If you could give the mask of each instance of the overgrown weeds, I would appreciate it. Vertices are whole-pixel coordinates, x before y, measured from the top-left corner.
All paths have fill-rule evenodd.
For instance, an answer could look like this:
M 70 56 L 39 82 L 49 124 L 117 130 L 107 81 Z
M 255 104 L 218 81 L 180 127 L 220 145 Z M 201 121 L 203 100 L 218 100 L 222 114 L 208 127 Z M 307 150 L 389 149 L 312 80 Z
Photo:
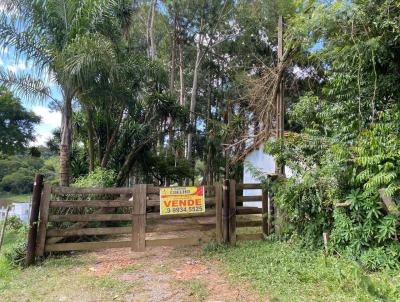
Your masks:
M 368 273 L 357 263 L 347 258 L 340 258 L 331 256 L 325 257 L 322 252 L 310 250 L 291 242 L 265 241 L 239 243 L 234 249 L 226 246 L 208 246 L 204 253 L 205 257 L 217 258 L 225 264 L 226 270 L 239 285 L 241 281 L 250 282 L 255 290 L 270 297 L 270 301 L 292 302 L 305 301 L 400 301 L 400 270 L 388 270 L 372 273 Z

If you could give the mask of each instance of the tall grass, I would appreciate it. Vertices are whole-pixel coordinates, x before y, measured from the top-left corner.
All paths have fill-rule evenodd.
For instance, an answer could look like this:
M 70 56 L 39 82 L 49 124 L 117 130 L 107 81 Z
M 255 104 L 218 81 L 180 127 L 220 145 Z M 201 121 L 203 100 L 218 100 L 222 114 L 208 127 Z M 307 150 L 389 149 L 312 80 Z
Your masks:
M 350 260 L 331 256 L 325 257 L 321 252 L 308 250 L 300 247 L 294 243 L 267 241 L 244 242 L 234 248 L 222 247 L 208 248 L 205 252 L 205 256 L 219 259 L 225 264 L 226 270 L 233 277 L 235 282 L 247 281 L 259 292 L 268 296 L 271 301 L 289 302 L 306 301 L 392 301 L 400 301 L 400 271 L 384 271 L 373 273 L 366 272 L 356 263 Z

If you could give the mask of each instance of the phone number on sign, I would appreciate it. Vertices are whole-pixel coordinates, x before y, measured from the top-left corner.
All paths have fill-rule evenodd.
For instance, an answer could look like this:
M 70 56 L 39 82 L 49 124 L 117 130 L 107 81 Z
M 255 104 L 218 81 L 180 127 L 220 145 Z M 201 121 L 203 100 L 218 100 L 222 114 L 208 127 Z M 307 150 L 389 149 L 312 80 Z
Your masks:
M 165 209 L 166 213 L 185 213 L 198 212 L 202 212 L 203 210 L 204 209 L 200 206 L 195 206 L 191 207 L 183 208 L 177 207 L 167 208 Z

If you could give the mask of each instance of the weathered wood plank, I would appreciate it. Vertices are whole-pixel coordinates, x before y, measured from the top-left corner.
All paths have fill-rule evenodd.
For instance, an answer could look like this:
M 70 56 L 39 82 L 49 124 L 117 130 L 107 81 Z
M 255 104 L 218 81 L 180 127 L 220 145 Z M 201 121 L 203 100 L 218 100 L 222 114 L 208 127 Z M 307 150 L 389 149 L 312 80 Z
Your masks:
M 248 183 L 244 184 L 245 183 L 241 183 L 237 184 L 237 190 L 246 189 L 262 189 L 262 184 L 252 184 Z
M 215 228 L 215 223 L 205 224 L 181 223 L 183 224 L 165 224 L 147 225 L 146 228 L 146 233 L 164 233 L 180 231 L 207 231 L 211 230 Z
M 262 195 L 258 195 L 256 196 L 237 196 L 237 201 L 241 202 L 245 201 L 246 202 L 261 202 L 263 197 Z
M 40 218 L 39 226 L 38 237 L 36 249 L 36 255 L 40 257 L 44 255 L 45 248 L 46 238 L 47 225 L 49 220 L 49 206 L 51 198 L 51 193 L 52 189 L 51 185 L 46 183 L 43 188 L 40 209 L 39 220 Z
M 66 251 L 83 250 L 94 250 L 112 248 L 123 248 L 130 247 L 131 245 L 131 241 L 104 241 L 102 242 L 90 242 L 68 243 L 46 244 L 45 249 L 46 253 L 47 252 Z
M 236 243 L 236 212 L 237 214 L 236 207 L 236 202 L 237 204 L 236 195 L 237 191 L 236 193 L 237 188 L 235 179 L 230 181 L 229 200 L 229 241 L 231 245 L 235 245 Z
M 268 220 L 268 192 L 267 190 L 263 190 L 262 201 L 262 230 L 264 235 L 269 235 Z
M 153 186 L 149 186 L 147 192 L 149 194 L 155 194 L 159 195 L 160 191 L 160 187 L 161 189 L 162 187 Z
M 223 192 L 222 185 L 220 184 L 216 184 L 215 187 L 215 200 L 216 206 L 215 204 L 216 218 L 216 239 L 217 243 L 222 243 L 223 239 L 223 218 L 223 213 L 222 202 Z
M 147 206 L 159 207 L 160 205 L 160 199 L 151 199 L 147 201 Z
M 133 215 L 129 214 L 89 214 L 79 215 L 73 214 L 69 214 L 67 215 L 49 215 L 49 217 L 48 221 L 53 222 L 75 222 L 86 221 L 84 222 L 93 221 L 131 221 Z
M 131 249 L 134 251 L 145 251 L 146 221 L 146 214 L 147 192 L 147 185 L 145 184 L 135 185 L 135 189 L 134 196 L 137 198 L 133 205 L 133 213 L 132 224 L 133 228 L 132 237 L 132 244 Z
M 62 236 L 64 237 L 69 236 L 73 236 L 96 235 L 106 235 L 127 234 L 131 234 L 132 228 L 130 227 L 111 227 L 109 228 L 93 228 L 71 229 L 51 229 L 47 231 L 47 237 L 55 237 Z
M 237 207 L 236 212 L 237 215 L 241 215 L 256 214 L 262 214 L 262 208 L 252 207 Z
M 229 243 L 229 218 L 230 214 L 229 209 L 229 180 L 225 179 L 222 186 L 223 190 L 223 195 L 222 199 L 223 207 L 223 215 L 222 213 L 223 221 L 223 242 L 227 244 Z
M 52 187 L 52 193 L 55 194 L 61 195 L 62 194 L 86 194 L 84 195 L 91 194 L 128 194 L 132 193 L 132 188 L 127 187 L 99 188 L 86 188 L 66 187 Z
M 73 200 L 57 201 L 53 201 L 53 199 L 50 203 L 50 208 L 64 208 L 69 207 L 74 208 L 89 207 L 93 208 L 104 207 L 112 207 L 110 208 L 119 207 L 130 207 L 132 206 L 132 202 L 125 200 L 127 201 L 121 200 Z
M 262 233 L 257 233 L 255 234 L 240 234 L 236 235 L 236 239 L 239 241 L 257 240 L 262 240 L 264 237 Z
M 272 234 L 273 228 L 273 207 L 272 203 L 271 196 L 269 196 L 267 204 L 267 217 L 268 231 L 268 235 Z
M 236 226 L 237 228 L 246 227 L 258 227 L 262 226 L 262 221 L 260 220 L 256 220 L 258 221 L 237 221 Z
M 69 230 L 76 229 L 84 228 L 89 222 L 85 221 L 81 222 L 77 222 L 68 228 Z M 65 237 L 52 237 L 47 239 L 46 244 L 54 244 L 62 240 Z M 93 213 L 94 214 L 105 214 L 109 212 L 110 208 L 100 208 Z

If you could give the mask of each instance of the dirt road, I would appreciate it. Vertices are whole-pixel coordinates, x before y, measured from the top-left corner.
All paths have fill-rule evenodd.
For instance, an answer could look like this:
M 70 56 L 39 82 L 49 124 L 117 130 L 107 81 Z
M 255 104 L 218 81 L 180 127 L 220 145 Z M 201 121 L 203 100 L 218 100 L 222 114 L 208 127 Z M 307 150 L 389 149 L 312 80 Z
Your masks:
M 125 292 L 114 296 L 114 300 L 125 301 L 199 301 L 266 301 L 252 292 L 247 284 L 231 284 L 222 269 L 221 264 L 216 261 L 199 257 L 201 250 L 197 248 L 181 248 L 162 247 L 153 248 L 141 253 L 133 252 L 127 249 L 94 252 L 87 255 L 94 260 L 86 264 L 86 270 L 91 274 L 97 277 L 109 276 L 120 281 L 129 283 L 133 286 Z

